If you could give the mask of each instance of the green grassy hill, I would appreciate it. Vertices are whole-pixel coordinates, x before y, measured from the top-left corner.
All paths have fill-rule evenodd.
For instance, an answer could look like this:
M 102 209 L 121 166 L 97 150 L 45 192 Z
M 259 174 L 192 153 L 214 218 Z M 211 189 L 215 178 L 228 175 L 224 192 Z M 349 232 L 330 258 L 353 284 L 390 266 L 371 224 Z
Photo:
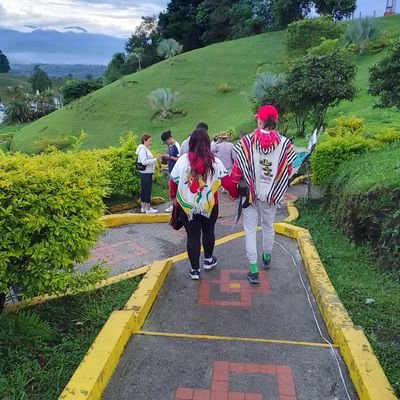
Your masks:
M 56 137 L 63 134 L 76 135 L 83 129 L 89 134 L 84 148 L 103 147 L 118 144 L 118 138 L 131 131 L 139 135 L 144 132 L 151 132 L 155 137 L 153 148 L 161 149 L 159 134 L 166 129 L 171 129 L 175 137 L 182 141 L 200 120 L 209 123 L 211 133 L 230 128 L 250 130 L 254 125 L 253 115 L 243 93 L 250 93 L 257 70 L 267 70 L 275 72 L 285 71 L 286 54 L 283 40 L 285 32 L 273 32 L 233 41 L 221 43 L 186 53 L 174 58 L 174 64 L 164 61 L 142 71 L 125 77 L 22 129 L 15 136 L 12 143 L 12 150 L 33 151 L 35 142 L 41 138 Z M 346 102 L 329 112 L 328 121 L 336 116 L 341 112 L 355 114 L 365 118 L 366 125 L 372 129 L 382 123 L 400 128 L 400 116 L 393 110 L 372 110 L 373 99 L 367 95 L 368 69 L 376 60 L 382 57 L 383 52 L 376 55 L 361 56 L 356 58 L 359 69 L 357 77 L 358 96 L 353 103 Z M 161 87 L 170 88 L 179 92 L 178 108 L 188 113 L 183 117 L 179 116 L 163 122 L 150 120 L 154 112 L 150 107 L 147 97 L 153 90 Z M 400 16 L 376 20 L 382 30 L 393 31 L 400 35 Z M 232 90 L 226 94 L 217 91 L 220 82 L 227 82 Z

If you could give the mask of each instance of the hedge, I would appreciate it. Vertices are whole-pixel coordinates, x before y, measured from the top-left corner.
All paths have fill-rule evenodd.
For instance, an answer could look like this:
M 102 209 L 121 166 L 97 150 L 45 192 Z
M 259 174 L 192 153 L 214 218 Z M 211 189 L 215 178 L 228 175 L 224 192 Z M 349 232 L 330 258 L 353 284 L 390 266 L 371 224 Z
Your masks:
M 102 229 L 99 219 L 104 210 L 103 197 L 107 195 L 108 179 L 110 164 L 93 151 L 64 153 L 58 152 L 33 156 L 18 154 L 0 156 L 0 304 L 10 284 L 16 285 L 22 292 L 24 296 L 32 296 L 45 293 L 54 293 L 74 289 L 93 283 L 105 276 L 105 271 L 99 267 L 95 267 L 86 274 L 72 273 L 74 265 L 85 260 L 91 247 L 95 244 Z

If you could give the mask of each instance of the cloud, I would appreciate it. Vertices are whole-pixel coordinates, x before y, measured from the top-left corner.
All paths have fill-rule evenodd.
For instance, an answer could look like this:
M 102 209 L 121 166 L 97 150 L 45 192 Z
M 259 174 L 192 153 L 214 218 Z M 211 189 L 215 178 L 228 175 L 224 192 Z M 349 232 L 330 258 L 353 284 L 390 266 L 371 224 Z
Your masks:
M 142 16 L 157 14 L 165 8 L 168 0 L 144 0 L 140 1 L 126 0 L 102 0 L 98 1 L 90 0 L 2 0 L 0 7 L 0 27 L 21 30 L 26 30 L 26 27 L 31 26 L 61 30 L 68 26 L 79 26 L 90 32 L 99 33 L 122 37 L 128 37 L 140 22 Z

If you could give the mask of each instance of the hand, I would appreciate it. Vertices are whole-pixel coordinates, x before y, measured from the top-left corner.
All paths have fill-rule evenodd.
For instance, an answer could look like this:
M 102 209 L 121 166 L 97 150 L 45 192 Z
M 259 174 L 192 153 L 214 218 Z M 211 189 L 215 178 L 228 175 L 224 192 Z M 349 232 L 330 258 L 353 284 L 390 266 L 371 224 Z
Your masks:
M 162 155 L 161 153 L 157 155 L 156 158 L 157 160 L 161 160 L 163 157 L 163 153 Z

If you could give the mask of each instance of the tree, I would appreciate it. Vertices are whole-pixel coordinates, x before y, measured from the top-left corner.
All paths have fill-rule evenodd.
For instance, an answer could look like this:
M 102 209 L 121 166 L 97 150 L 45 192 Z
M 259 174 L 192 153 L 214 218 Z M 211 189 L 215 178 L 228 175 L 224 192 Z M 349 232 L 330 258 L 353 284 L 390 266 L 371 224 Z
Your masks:
M 344 18 L 348 17 L 355 11 L 357 4 L 356 0 L 314 0 L 315 7 L 318 13 L 322 15 L 330 15 L 336 20 L 341 20 Z
M 288 53 L 292 55 L 299 55 L 304 54 L 306 50 L 314 46 L 318 46 L 324 39 L 337 39 L 343 34 L 343 27 L 331 20 L 331 18 L 327 16 L 323 17 L 296 21 L 289 25 L 285 34 L 285 39 Z
M 171 0 L 168 4 L 165 12 L 159 14 L 158 25 L 158 30 L 161 37 L 165 38 L 172 37 L 182 44 L 186 51 L 201 47 L 203 44 L 200 38 L 204 32 L 203 28 L 196 23 L 197 8 L 204 0 Z
M 311 9 L 311 4 L 310 0 L 273 0 L 271 7 L 272 18 L 273 22 L 272 22 L 275 29 L 282 29 L 286 28 L 289 24 L 293 22 L 304 18 L 310 13 Z
M 9 63 L 9 62 L 6 55 L 2 53 L 1 49 L 0 51 L 0 73 L 6 73 L 10 71 L 11 69 Z
M 142 54 L 156 56 L 156 45 L 160 38 L 157 19 L 156 15 L 151 17 L 142 17 L 142 21 L 139 26 L 135 29 L 134 33 L 130 36 L 125 44 L 125 49 L 128 54 L 137 53 L 139 48 Z
M 396 40 L 390 47 L 386 56 L 370 68 L 369 85 L 368 92 L 374 96 L 379 96 L 379 102 L 374 105 L 377 107 L 383 108 L 394 107 L 400 108 L 400 80 L 395 77 L 400 77 L 400 40 Z
M 41 69 L 39 65 L 35 65 L 33 69 L 33 73 L 29 81 L 30 81 L 33 93 L 39 92 L 43 92 L 51 88 L 52 84 L 52 83 L 46 72 Z
M 151 106 L 157 111 L 154 116 L 158 116 L 162 119 L 166 119 L 170 117 L 173 113 L 173 109 L 177 102 L 177 97 L 178 93 L 170 89 L 160 88 L 153 91 L 148 97 L 150 101 Z
M 313 116 L 314 120 L 314 126 L 319 128 L 323 123 L 328 108 L 336 105 L 343 100 L 352 100 L 356 92 L 354 84 L 354 80 L 356 72 L 356 67 L 350 62 L 348 52 L 339 48 L 335 48 L 329 52 L 314 50 L 300 58 L 293 64 L 288 73 L 286 81 L 288 102 L 297 112 L 300 109 L 309 110 Z M 299 134 L 305 134 L 300 129 Z
M 183 46 L 178 42 L 174 39 L 164 39 L 158 44 L 157 49 L 157 54 L 161 57 L 167 59 L 169 59 L 182 52 L 183 48 Z
M 108 84 L 113 82 L 121 78 L 125 73 L 125 65 L 126 55 L 123 53 L 115 53 L 112 59 L 109 64 L 108 64 L 105 72 L 104 73 L 104 78 L 105 84 Z
M 94 91 L 99 89 L 103 86 L 100 79 L 78 80 L 74 79 L 73 80 L 69 80 L 62 86 L 60 90 L 64 106 L 72 101 L 84 96 Z

